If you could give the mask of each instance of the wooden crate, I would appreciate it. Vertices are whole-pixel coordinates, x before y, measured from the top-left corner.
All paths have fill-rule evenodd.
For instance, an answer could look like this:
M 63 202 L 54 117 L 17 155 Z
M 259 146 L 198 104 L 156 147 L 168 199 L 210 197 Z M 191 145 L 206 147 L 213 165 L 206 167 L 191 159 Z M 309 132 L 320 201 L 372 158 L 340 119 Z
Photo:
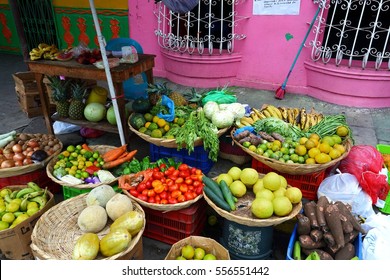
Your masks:
M 30 72 L 17 72 L 12 75 L 15 82 L 15 88 L 16 88 L 18 92 L 24 93 L 28 93 L 30 92 L 34 93 L 38 92 L 37 84 L 34 75 L 34 73 Z
M 15 91 L 17 96 L 18 102 L 20 106 L 22 111 L 30 118 L 43 115 L 41 103 L 40 96 L 38 91 L 34 92 L 26 92 L 22 91 L 16 87 L 15 86 Z M 55 105 L 52 105 L 48 108 L 50 109 L 50 113 L 55 113 L 56 109 Z

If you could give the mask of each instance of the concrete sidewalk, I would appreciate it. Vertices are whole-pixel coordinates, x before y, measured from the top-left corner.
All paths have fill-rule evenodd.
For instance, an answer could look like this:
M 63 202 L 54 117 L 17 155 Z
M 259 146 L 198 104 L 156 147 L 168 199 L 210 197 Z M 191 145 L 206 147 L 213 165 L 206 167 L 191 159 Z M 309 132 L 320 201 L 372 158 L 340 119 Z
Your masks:
M 274 98 L 274 92 L 245 88 L 236 88 L 238 102 L 249 104 L 251 107 L 261 108 L 263 104 L 273 104 L 277 106 L 306 108 L 308 111 L 312 108 L 326 115 L 335 114 L 345 114 L 348 123 L 352 130 L 355 141 L 355 145 L 370 145 L 374 146 L 379 143 L 386 144 L 390 144 L 390 108 L 382 109 L 376 109 L 354 108 L 336 105 L 324 102 L 302 95 L 292 95 L 287 93 L 282 101 Z M 15 84 L 11 74 L 28 70 L 21 56 L 5 54 L 0 54 L 0 75 L 1 79 L 0 84 L 1 99 L 0 108 L 0 134 L 13 130 L 20 132 L 35 133 L 47 133 L 42 115 L 29 119 L 20 107 L 15 92 Z M 164 259 L 170 247 L 170 245 L 144 237 L 144 259 L 150 260 L 155 259 Z M 97 145 L 101 144 L 120 145 L 119 134 L 106 133 L 102 136 L 94 139 L 86 139 L 89 144 Z M 139 158 L 149 155 L 149 144 L 134 134 L 131 137 L 131 144 L 138 149 Z M 213 166 L 208 175 L 214 177 L 221 173 L 225 172 L 235 164 L 228 160 L 220 159 Z M 78 132 L 58 136 L 65 146 L 69 144 L 74 144 L 85 141 Z M 285 256 L 286 236 L 282 236 L 281 243 L 279 250 L 274 257 L 284 259 Z M 188 91 L 188 87 L 170 83 L 167 85 L 172 89 L 181 92 Z M 166 80 L 155 77 L 155 82 L 160 82 Z M 56 198 L 58 203 L 62 199 L 60 194 Z M 220 232 L 212 230 L 212 234 L 216 235 L 220 234 Z

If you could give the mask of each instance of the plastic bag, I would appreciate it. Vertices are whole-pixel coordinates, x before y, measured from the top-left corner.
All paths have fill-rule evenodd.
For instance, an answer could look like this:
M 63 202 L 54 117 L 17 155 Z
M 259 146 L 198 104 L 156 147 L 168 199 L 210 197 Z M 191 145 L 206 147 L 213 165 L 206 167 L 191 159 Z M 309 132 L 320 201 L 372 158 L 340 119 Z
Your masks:
M 101 136 L 106 133 L 105 132 L 100 130 L 84 127 L 83 126 L 80 130 L 80 135 L 85 138 L 96 138 Z
M 207 93 L 202 99 L 202 106 L 203 106 L 209 101 L 213 101 L 219 104 L 228 104 L 237 102 L 237 100 L 236 96 L 229 94 L 222 90 L 215 90 Z
M 186 13 L 192 10 L 199 2 L 199 0 L 162 0 L 162 1 L 166 7 L 167 6 L 172 12 L 181 13 Z
M 374 204 L 377 202 L 378 198 L 385 200 L 389 189 L 386 178 L 381 172 L 384 162 L 382 155 L 376 148 L 368 145 L 357 145 L 352 147 L 350 152 L 346 158 L 340 162 L 339 168 L 341 172 L 353 174 L 358 180 L 360 185 L 363 189 L 371 198 Z
M 58 135 L 72 133 L 80 130 L 81 128 L 80 126 L 72 124 L 59 121 L 55 121 L 53 124 L 53 128 L 54 134 L 56 134 Z
M 390 234 L 390 216 L 384 215 L 379 213 L 366 220 L 366 222 L 362 225 L 363 229 L 367 231 L 367 223 L 370 227 L 363 241 L 362 246 L 362 254 L 363 260 L 386 260 L 390 259 L 390 241 L 388 237 Z
M 357 178 L 353 175 L 348 173 L 341 174 L 336 174 L 328 177 L 323 180 L 320 185 L 318 189 L 317 194 L 318 198 L 322 196 L 326 196 L 330 202 L 341 201 L 350 205 L 351 205 L 352 209 L 351 211 L 354 215 L 358 215 L 366 218 L 371 216 L 375 214 L 375 213 L 372 207 L 372 201 L 370 197 L 365 193 L 359 185 Z
M 175 114 L 175 106 L 173 100 L 172 100 L 168 97 L 164 95 L 162 97 L 161 104 L 167 107 L 169 111 L 169 114 L 163 114 L 160 112 L 156 115 L 160 118 L 164 118 L 163 119 L 169 122 L 171 122 L 174 120 Z

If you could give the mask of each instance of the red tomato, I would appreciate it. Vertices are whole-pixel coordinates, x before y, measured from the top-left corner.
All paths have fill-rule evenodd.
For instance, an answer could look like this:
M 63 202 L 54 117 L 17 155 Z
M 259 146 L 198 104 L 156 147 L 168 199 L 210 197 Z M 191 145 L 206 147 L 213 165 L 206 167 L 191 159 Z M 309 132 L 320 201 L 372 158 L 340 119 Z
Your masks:
M 161 199 L 160 204 L 168 204 L 168 200 L 166 199 Z
M 174 172 L 172 174 L 173 177 L 178 177 L 180 173 L 180 171 L 178 170 L 174 170 Z
M 148 196 L 148 192 L 149 190 L 148 189 L 144 189 L 142 192 L 143 195 Z
M 151 190 L 148 190 L 147 195 L 149 197 L 153 197 L 157 194 L 156 193 L 153 189 L 149 189 Z
M 152 175 L 154 179 L 160 179 L 164 177 L 164 173 L 160 171 L 156 172 L 153 172 L 153 175 Z
M 195 198 L 195 193 L 191 192 L 187 192 L 184 194 L 186 201 L 191 200 Z
M 162 185 L 162 184 L 161 180 L 154 180 L 152 183 L 152 187 L 155 188 Z
M 177 199 L 173 198 L 169 198 L 168 201 L 169 204 L 174 204 L 178 203 Z
M 202 194 L 203 190 L 203 186 L 200 186 L 196 188 L 195 193 L 198 195 Z
M 156 196 L 154 198 L 156 202 L 156 203 L 160 203 L 161 199 L 160 195 L 158 194 L 156 194 Z
M 189 178 L 188 177 L 185 181 L 186 184 L 188 185 L 192 185 L 193 184 L 193 180 Z
M 173 184 L 173 185 L 168 187 L 168 191 L 171 192 L 178 190 L 179 190 L 179 185 L 177 184 Z
M 188 186 L 185 184 L 181 184 L 179 190 L 183 193 L 187 192 L 188 190 Z
M 189 185 L 188 187 L 188 191 L 194 191 L 195 189 L 196 188 L 192 185 Z
M 148 189 L 152 187 L 152 182 L 153 181 L 149 180 L 145 183 L 146 187 L 147 189 L 148 187 Z
M 138 197 L 140 199 L 144 201 L 148 201 L 148 197 L 147 196 L 143 194 L 139 194 Z
M 186 178 L 190 176 L 191 175 L 189 170 L 182 170 L 184 171 L 180 171 L 179 176 L 183 178 Z
M 180 184 L 184 182 L 184 179 L 180 177 L 176 179 L 175 182 L 176 184 Z
M 184 195 L 180 195 L 177 199 L 177 200 L 179 203 L 182 202 L 186 201 L 186 199 Z
M 193 181 L 193 186 L 196 188 L 200 186 L 203 186 L 203 183 L 199 181 Z
M 158 167 L 154 167 L 153 170 L 153 172 L 160 172 L 160 169 Z
M 176 190 L 172 192 L 171 193 L 171 198 L 177 198 L 182 194 L 180 190 Z
M 178 170 L 182 171 L 190 169 L 189 168 L 189 166 L 187 164 L 183 163 L 179 165 Z
M 165 191 L 164 191 L 159 194 L 159 195 L 161 199 L 167 199 L 168 197 L 168 193 Z
M 195 175 L 203 175 L 203 174 L 202 170 L 198 169 L 197 169 L 195 173 L 197 174 Z
M 159 169 L 162 171 L 166 169 L 167 168 L 166 164 L 162 163 L 164 164 L 160 164 Z
M 191 174 L 196 174 L 196 172 L 197 168 L 193 167 L 191 169 Z
M 138 193 L 142 193 L 146 188 L 146 184 L 142 182 L 138 184 L 137 188 L 136 188 Z
M 155 203 L 156 202 L 154 197 L 149 197 L 147 201 L 149 203 Z
M 167 170 L 171 173 L 172 173 L 176 170 L 174 166 L 170 166 Z
M 136 189 L 132 188 L 133 189 L 129 189 L 131 190 L 129 191 L 132 196 L 137 197 L 138 197 L 139 194 Z

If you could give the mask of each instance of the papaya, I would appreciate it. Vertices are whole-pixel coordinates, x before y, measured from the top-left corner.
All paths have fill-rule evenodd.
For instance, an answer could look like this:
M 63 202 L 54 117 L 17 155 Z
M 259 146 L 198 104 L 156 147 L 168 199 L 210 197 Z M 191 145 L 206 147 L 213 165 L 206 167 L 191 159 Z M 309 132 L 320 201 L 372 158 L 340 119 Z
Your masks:
M 131 210 L 125 213 L 120 216 L 114 221 L 110 227 L 110 231 L 112 231 L 116 229 L 117 228 L 125 228 L 132 236 L 133 237 L 143 228 L 144 224 L 144 218 L 142 214 L 136 211 Z
M 75 260 L 94 260 L 99 252 L 100 242 L 98 235 L 94 233 L 85 233 L 79 237 L 74 247 L 72 254 L 72 259 Z
M 102 255 L 106 257 L 110 257 L 123 251 L 127 249 L 132 239 L 131 235 L 126 229 L 122 228 L 117 228 L 111 231 L 100 240 L 100 251 Z

